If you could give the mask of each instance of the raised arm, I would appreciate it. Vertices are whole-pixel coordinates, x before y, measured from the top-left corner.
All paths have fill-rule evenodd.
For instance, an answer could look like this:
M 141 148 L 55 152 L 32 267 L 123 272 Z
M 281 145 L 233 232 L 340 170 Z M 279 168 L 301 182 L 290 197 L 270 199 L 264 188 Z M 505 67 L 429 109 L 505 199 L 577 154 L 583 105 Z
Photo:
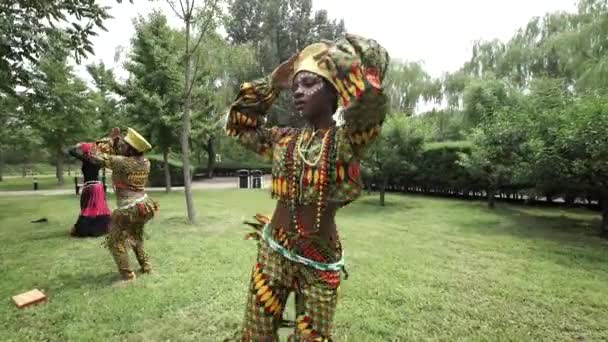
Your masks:
M 341 73 L 345 77 L 338 77 L 336 83 L 343 109 L 341 115 L 344 122 L 343 128 L 345 136 L 349 140 L 356 155 L 361 155 L 367 145 L 375 139 L 379 134 L 388 109 L 388 100 L 383 91 L 382 83 L 389 61 L 388 52 L 373 40 L 347 34 L 344 39 L 337 42 L 338 48 L 347 51 L 356 51 L 360 59 Z
M 272 144 L 292 130 L 288 128 L 264 128 L 267 113 L 282 89 L 290 88 L 294 64 L 298 54 L 294 54 L 291 58 L 279 65 L 270 76 L 251 82 L 242 83 L 238 96 L 230 108 L 227 115 L 225 129 L 226 134 L 237 138 L 242 145 L 269 160 L 272 160 Z
M 237 138 L 240 143 L 247 148 L 261 155 L 266 159 L 270 159 L 272 152 L 273 132 L 276 132 L 276 128 L 269 129 L 264 127 L 265 117 L 272 104 L 277 97 L 279 92 L 271 86 L 270 77 L 252 82 L 247 82 L 242 84 L 237 98 L 230 108 L 227 115 L 225 129 L 226 134 Z
M 85 161 L 101 167 L 104 166 L 106 156 L 98 155 L 95 143 L 79 143 L 66 149 L 64 152 L 82 161 Z

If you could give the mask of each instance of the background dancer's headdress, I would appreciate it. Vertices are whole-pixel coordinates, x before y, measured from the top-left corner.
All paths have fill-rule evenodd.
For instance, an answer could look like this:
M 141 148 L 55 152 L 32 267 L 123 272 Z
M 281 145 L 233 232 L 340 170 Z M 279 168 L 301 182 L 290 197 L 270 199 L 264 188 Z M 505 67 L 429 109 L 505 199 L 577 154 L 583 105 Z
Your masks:
M 127 134 L 123 140 L 132 147 L 139 152 L 146 152 L 152 148 L 151 144 L 142 136 L 132 128 L 127 128 Z

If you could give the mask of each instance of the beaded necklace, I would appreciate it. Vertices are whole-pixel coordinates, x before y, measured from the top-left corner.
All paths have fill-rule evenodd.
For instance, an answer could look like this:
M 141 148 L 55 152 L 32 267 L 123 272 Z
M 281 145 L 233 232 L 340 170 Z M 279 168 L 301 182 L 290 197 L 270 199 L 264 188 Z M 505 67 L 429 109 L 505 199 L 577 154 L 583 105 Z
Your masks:
M 328 173 L 331 169 L 331 175 L 335 174 L 335 165 L 336 146 L 335 142 L 336 134 L 336 130 L 333 126 L 324 134 L 322 142 L 321 150 L 317 159 L 314 163 L 308 161 L 301 151 L 301 146 L 303 139 L 304 131 L 300 131 L 295 139 L 291 140 L 286 152 L 286 167 L 288 171 L 288 191 L 292 223 L 295 230 L 300 236 L 318 232 L 322 216 L 329 191 L 328 187 L 330 176 Z M 320 169 L 319 180 L 316 184 L 316 190 L 318 194 L 317 208 L 314 226 L 311 232 L 305 232 L 301 223 L 297 210 L 298 200 L 302 191 L 301 179 L 298 181 L 297 172 L 302 162 L 315 167 L 320 161 Z M 302 178 L 303 174 L 299 176 Z

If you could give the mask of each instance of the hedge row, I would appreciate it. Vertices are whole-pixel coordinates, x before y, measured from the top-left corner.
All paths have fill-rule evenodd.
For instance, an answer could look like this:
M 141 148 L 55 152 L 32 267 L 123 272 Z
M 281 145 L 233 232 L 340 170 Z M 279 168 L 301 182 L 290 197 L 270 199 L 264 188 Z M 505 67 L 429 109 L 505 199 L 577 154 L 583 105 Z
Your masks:
M 386 190 L 390 192 L 407 192 L 443 196 L 476 199 L 486 198 L 486 191 L 484 180 L 475 178 L 463 167 L 458 164 L 459 154 L 463 153 L 467 154 L 471 152 L 471 144 L 464 142 L 451 142 L 449 143 L 434 143 L 425 145 L 420 158 L 415 162 L 416 170 L 412 172 L 405 172 L 395 176 L 390 179 Z M 498 189 L 497 197 L 506 200 L 526 202 L 547 201 L 544 194 L 538 194 L 534 184 L 522 183 L 505 185 Z M 578 197 L 567 196 L 565 187 L 561 193 L 555 193 L 549 201 L 559 198 L 569 204 L 577 203 L 597 206 L 597 195 L 588 189 L 577 189 Z M 368 174 L 364 182 L 373 190 L 378 190 L 381 182 L 379 178 Z

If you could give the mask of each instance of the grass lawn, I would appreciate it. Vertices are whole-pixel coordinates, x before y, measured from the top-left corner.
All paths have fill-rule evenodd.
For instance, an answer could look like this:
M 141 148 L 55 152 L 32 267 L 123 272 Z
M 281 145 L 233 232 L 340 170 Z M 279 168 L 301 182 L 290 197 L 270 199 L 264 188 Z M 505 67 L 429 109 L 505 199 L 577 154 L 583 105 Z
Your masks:
M 0 183 L 0 191 L 11 191 L 34 190 L 33 183 L 33 177 L 29 176 L 25 177 L 17 176 L 12 176 L 10 177 L 5 177 Z M 53 175 L 40 175 L 36 177 L 38 182 L 38 189 L 41 190 L 68 189 L 74 189 L 73 176 L 64 175 L 65 185 L 58 185 L 56 177 Z
M 350 278 L 343 282 L 335 323 L 335 341 L 462 341 L 595 341 L 608 340 L 608 243 L 596 237 L 597 214 L 584 211 L 529 208 L 501 205 L 492 212 L 482 203 L 397 195 L 387 197 L 389 205 L 384 208 L 376 207 L 376 197 L 367 197 L 344 209 L 338 215 Z M 76 220 L 78 204 L 75 196 L 0 198 L 0 293 L 4 299 L 0 309 L 0 341 L 219 341 L 233 335 L 240 325 L 244 311 L 246 289 L 256 250 L 255 242 L 242 240 L 247 229 L 240 223 L 242 219 L 257 212 L 270 213 L 273 204 L 266 192 L 224 191 L 195 192 L 200 224 L 191 226 L 185 224 L 183 195 L 179 193 L 169 195 L 153 194 L 161 203 L 161 214 L 148 227 L 147 247 L 156 272 L 122 288 L 111 287 L 116 275 L 109 253 L 100 246 L 102 239 L 72 239 L 67 236 L 68 227 Z M 43 289 L 49 296 L 49 303 L 23 310 L 16 309 L 10 300 L 10 296 L 33 288 Z M 43 217 L 49 218 L 48 224 L 32 224 L 28 222 Z

